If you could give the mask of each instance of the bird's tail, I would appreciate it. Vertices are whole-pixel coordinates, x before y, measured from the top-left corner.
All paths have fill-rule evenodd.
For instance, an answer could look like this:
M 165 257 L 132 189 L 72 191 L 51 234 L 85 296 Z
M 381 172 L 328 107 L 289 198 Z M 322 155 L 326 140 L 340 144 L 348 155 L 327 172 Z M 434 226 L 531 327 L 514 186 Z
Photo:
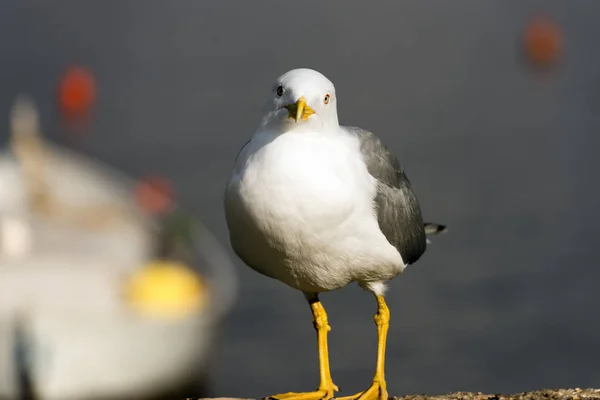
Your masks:
M 424 226 L 425 232 L 427 236 L 434 235 L 447 232 L 447 227 L 444 225 L 433 223 L 424 223 Z M 427 239 L 427 242 L 430 243 L 430 239 Z
M 424 223 L 424 227 L 426 235 L 433 235 L 447 232 L 447 228 L 445 225 L 433 223 Z

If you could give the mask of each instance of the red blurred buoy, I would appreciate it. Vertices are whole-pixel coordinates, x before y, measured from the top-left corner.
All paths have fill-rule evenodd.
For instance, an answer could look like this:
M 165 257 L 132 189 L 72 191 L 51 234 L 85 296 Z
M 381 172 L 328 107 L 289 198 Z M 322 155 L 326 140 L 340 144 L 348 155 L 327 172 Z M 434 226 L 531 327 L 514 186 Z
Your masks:
M 539 67 L 546 67 L 552 65 L 559 59 L 562 54 L 563 46 L 562 32 L 557 23 L 547 16 L 537 16 L 529 21 L 526 27 L 524 37 L 524 42 L 526 54 L 530 62 Z
M 87 68 L 80 66 L 76 66 L 68 69 L 60 82 L 58 91 L 60 108 L 63 114 L 67 119 L 80 118 L 86 117 L 89 113 L 92 105 L 95 99 L 96 91 L 96 85 L 95 80 L 92 74 Z
M 169 181 L 163 177 L 157 175 L 153 175 L 145 178 L 138 183 L 134 189 L 135 193 L 134 193 L 137 204 L 144 210 L 151 213 L 160 214 L 169 210 L 173 204 L 173 188 Z

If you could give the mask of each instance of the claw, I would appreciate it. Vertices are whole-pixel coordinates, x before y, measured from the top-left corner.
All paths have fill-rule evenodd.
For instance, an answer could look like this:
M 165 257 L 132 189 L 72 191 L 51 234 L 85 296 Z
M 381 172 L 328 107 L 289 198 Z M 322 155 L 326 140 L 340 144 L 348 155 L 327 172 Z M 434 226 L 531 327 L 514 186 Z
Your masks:
M 385 386 L 376 381 L 366 390 L 353 395 L 335 398 L 335 400 L 388 400 L 389 396 Z
M 266 399 L 279 400 L 331 400 L 334 396 L 334 391 L 340 390 L 334 385 L 330 390 L 322 389 L 312 392 L 292 392 L 280 394 L 275 395 L 267 397 Z

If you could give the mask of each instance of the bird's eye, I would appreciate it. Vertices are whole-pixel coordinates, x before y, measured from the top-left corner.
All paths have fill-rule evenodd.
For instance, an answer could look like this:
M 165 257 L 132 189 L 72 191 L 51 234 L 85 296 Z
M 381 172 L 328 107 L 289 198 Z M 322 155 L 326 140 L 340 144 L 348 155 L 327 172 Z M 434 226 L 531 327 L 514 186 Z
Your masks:
M 328 104 L 330 100 L 330 94 L 326 94 L 323 101 L 324 101 L 324 104 Z
M 276 92 L 279 97 L 281 97 L 283 94 L 283 86 L 281 85 L 280 84 L 277 88 Z

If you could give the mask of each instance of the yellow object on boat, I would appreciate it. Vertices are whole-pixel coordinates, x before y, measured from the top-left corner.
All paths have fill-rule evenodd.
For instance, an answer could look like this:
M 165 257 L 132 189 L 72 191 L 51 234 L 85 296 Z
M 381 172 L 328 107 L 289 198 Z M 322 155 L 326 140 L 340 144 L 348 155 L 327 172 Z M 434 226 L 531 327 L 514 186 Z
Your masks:
M 156 260 L 147 264 L 131 277 L 126 288 L 126 296 L 130 304 L 141 314 L 154 317 L 182 317 L 200 309 L 206 302 L 206 286 L 198 274 L 182 263 L 171 261 Z

